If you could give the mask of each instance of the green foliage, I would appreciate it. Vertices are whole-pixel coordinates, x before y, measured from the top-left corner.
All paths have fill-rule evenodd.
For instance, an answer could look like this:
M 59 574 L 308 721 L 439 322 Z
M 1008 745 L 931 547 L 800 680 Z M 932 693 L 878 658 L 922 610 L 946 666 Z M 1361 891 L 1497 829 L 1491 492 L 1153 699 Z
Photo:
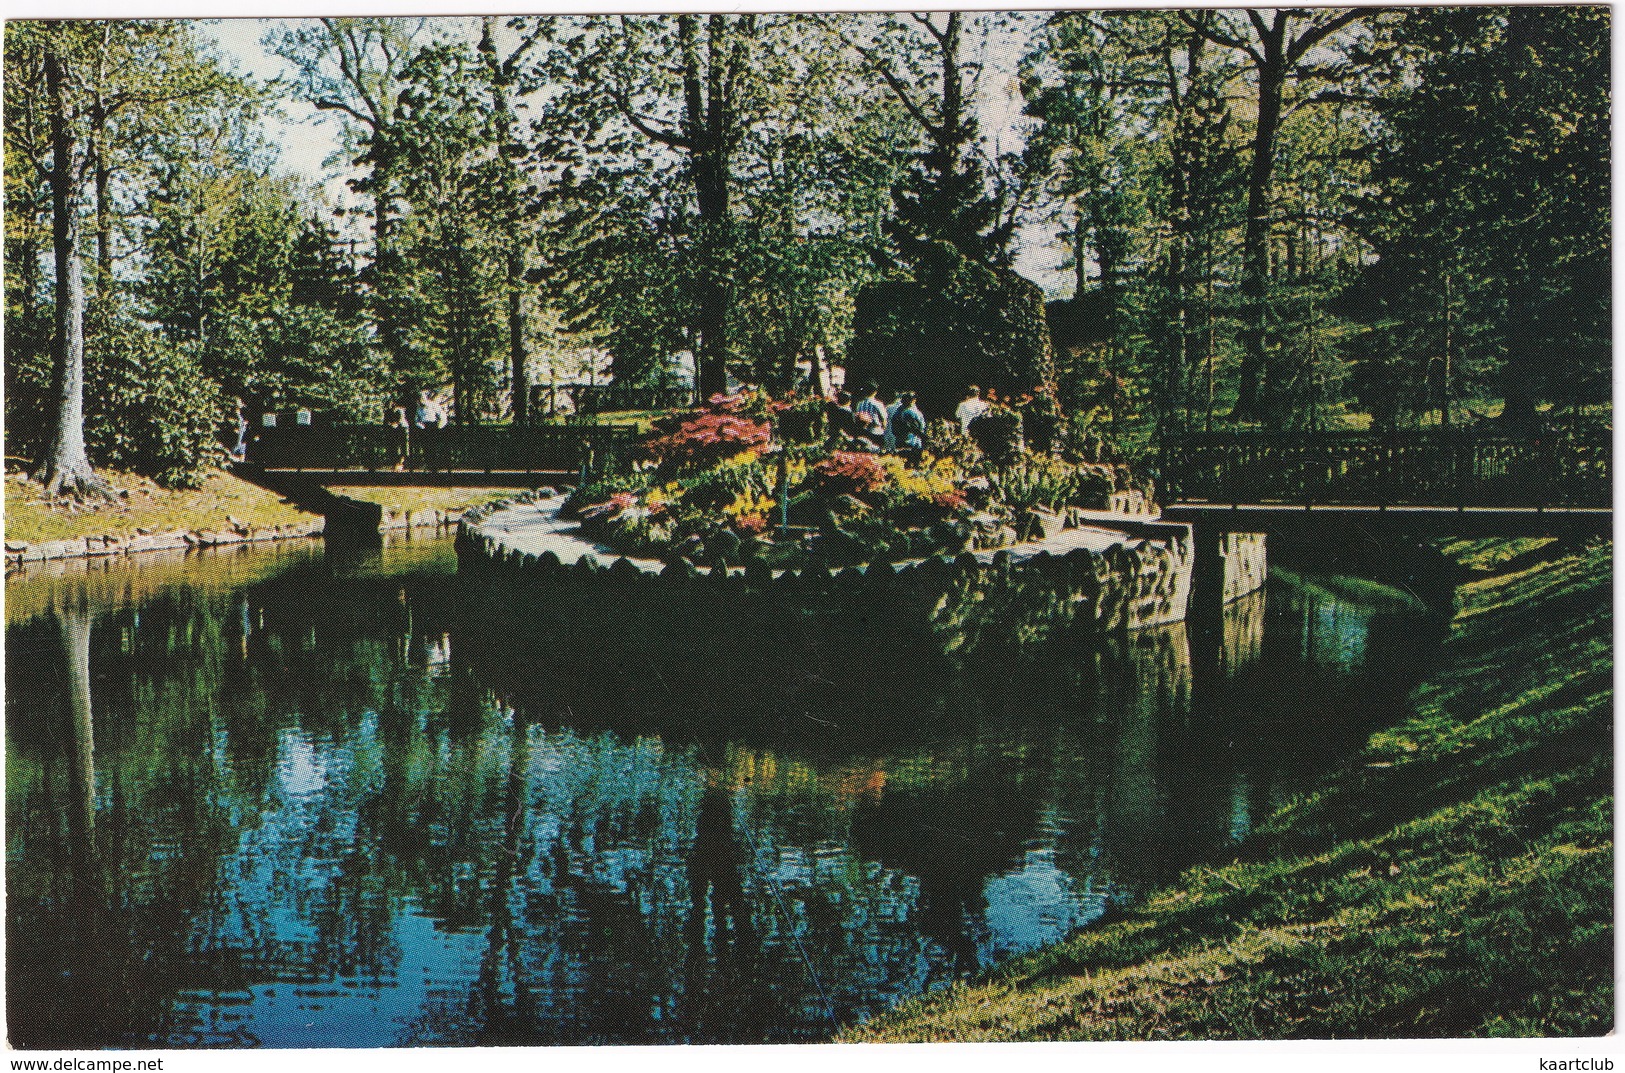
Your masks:
M 234 309 L 221 318 L 201 356 L 202 366 L 232 393 L 261 409 L 307 408 L 329 412 L 340 420 L 375 422 L 391 395 L 390 370 L 362 322 L 319 307 L 281 306 L 266 310 Z
M 134 470 L 168 487 L 195 487 L 208 470 L 224 462 L 223 434 L 228 410 L 218 385 L 204 373 L 192 347 L 171 342 L 159 332 L 143 326 L 127 316 L 115 316 L 96 323 L 89 345 L 92 361 L 86 389 L 87 404 L 86 435 L 96 461 Z
M 1368 272 L 1363 290 L 1383 321 L 1360 378 L 1362 399 L 1379 415 L 1425 412 L 1486 391 L 1504 395 L 1509 418 L 1528 423 L 1539 398 L 1570 405 L 1606 399 L 1610 365 L 1609 11 L 1599 7 L 1408 10 L 1398 31 L 1408 79 L 1382 108 L 1389 134 L 1379 145 L 1375 179 L 1385 198 L 1375 239 L 1380 259 Z
M 998 499 L 1012 508 L 1022 510 L 1038 507 L 1059 512 L 1069 505 L 1102 508 L 1115 488 L 1114 476 L 1110 467 L 1093 464 L 1068 464 L 1052 458 L 1028 455 L 1015 464 L 997 469 L 990 478 Z
M 916 281 L 891 280 L 869 285 L 859 295 L 848 359 L 848 383 L 867 381 L 919 393 L 921 407 L 928 417 L 952 413 L 969 383 L 1013 395 L 1030 391 L 1052 379 L 1053 363 L 1042 293 L 1035 285 L 1012 272 L 976 264 L 949 247 L 938 246 L 938 256 L 924 263 Z

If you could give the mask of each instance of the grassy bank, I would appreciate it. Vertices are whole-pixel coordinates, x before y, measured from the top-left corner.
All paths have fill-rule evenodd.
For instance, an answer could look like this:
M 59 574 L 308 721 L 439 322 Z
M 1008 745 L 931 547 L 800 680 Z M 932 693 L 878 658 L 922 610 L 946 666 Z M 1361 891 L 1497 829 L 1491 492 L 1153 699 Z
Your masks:
M 30 543 L 106 535 L 128 537 L 139 531 L 215 530 L 229 527 L 228 518 L 254 529 L 312 521 L 315 515 L 302 511 L 274 492 L 220 470 L 209 474 L 197 489 L 167 490 L 138 475 L 106 469 L 103 473 L 121 493 L 113 500 L 78 503 L 63 499 L 47 502 L 40 485 L 11 472 L 5 476 L 4 535 L 7 541 Z M 511 490 L 484 488 L 347 486 L 334 488 L 339 494 L 381 504 L 393 512 L 455 511 L 513 494 Z
M 1603 1034 L 1613 1028 L 1612 905 L 1611 548 L 1484 540 L 1445 549 L 1468 570 L 1439 670 L 1416 691 L 1413 717 L 1373 736 L 1364 755 L 1273 815 L 1232 864 L 1195 870 L 1133 911 L 1007 966 L 987 980 L 923 997 L 841 1037 L 853 1041 L 1297 1038 Z
M 411 513 L 418 514 L 429 511 L 458 512 L 482 504 L 512 497 L 517 491 L 511 488 L 413 487 L 331 485 L 331 491 L 350 498 L 379 504 L 393 514 Z
M 79 503 L 66 500 L 46 501 L 41 486 L 10 472 L 5 476 L 4 533 L 6 541 L 36 542 L 104 535 L 129 536 L 139 530 L 155 532 L 224 528 L 228 516 L 256 529 L 311 521 L 315 516 L 301 511 L 273 492 L 218 470 L 208 475 L 197 489 L 175 490 L 162 488 L 148 479 L 126 472 L 101 470 L 120 493 L 114 500 Z

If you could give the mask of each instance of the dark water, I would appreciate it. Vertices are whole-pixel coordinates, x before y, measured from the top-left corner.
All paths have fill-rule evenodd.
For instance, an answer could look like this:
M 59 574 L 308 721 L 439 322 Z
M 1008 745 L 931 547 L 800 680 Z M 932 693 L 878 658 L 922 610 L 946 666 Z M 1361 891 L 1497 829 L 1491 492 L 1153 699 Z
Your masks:
M 7 582 L 7 983 L 11 1044 L 27 1048 L 771 1041 L 810 1039 L 1067 933 L 1205 860 L 1223 859 L 1284 796 L 1351 754 L 1421 672 L 1436 625 L 1412 609 L 1294 580 L 1206 621 L 1099 644 L 1057 629 L 1042 591 L 919 609 L 785 596 L 743 604 L 713 593 L 573 588 L 516 592 L 457 578 L 449 547 L 422 542 L 356 558 L 290 549 Z

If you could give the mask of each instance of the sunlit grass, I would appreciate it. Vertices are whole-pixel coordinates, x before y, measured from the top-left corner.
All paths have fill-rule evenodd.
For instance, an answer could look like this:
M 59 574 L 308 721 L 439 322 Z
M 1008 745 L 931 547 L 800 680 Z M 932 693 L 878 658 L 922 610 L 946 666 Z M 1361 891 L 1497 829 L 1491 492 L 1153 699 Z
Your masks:
M 503 488 L 369 486 L 332 485 L 331 490 L 346 497 L 382 505 L 385 510 L 397 515 L 408 512 L 417 514 L 435 510 L 457 513 L 475 506 L 508 498 L 514 494 L 514 490 Z
M 4 536 L 7 541 L 35 542 L 101 535 L 128 537 L 141 528 L 151 532 L 222 528 L 229 517 L 255 529 L 310 521 L 316 516 L 301 511 L 277 494 L 221 471 L 210 472 L 196 489 L 168 490 L 134 474 L 112 470 L 100 470 L 122 494 L 115 501 L 79 503 L 45 501 L 41 486 L 8 471 L 5 480 Z

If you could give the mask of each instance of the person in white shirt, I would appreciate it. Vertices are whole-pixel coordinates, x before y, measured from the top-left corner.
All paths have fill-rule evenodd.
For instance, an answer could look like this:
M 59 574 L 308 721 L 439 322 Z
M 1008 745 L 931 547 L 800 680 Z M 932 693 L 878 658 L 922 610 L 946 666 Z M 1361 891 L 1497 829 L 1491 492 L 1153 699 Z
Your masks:
M 963 432 L 967 433 L 972 422 L 989 408 L 988 402 L 981 397 L 980 389 L 976 384 L 968 387 L 966 396 L 956 410 L 956 417 L 960 424 Z

